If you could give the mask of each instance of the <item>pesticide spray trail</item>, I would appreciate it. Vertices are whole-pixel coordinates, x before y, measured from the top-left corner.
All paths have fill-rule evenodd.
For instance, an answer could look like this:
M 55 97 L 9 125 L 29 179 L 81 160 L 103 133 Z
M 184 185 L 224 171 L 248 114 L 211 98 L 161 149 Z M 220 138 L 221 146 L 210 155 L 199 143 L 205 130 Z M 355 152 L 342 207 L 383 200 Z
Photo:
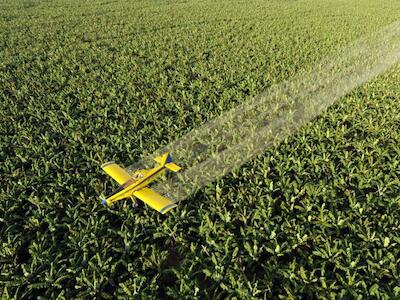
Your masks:
M 343 49 L 336 55 L 317 64 L 311 69 L 301 72 L 289 80 L 273 86 L 252 100 L 240 105 L 205 124 L 201 127 L 190 132 L 181 138 L 140 161 L 128 169 L 133 169 L 139 165 L 151 165 L 151 158 L 169 150 L 175 162 L 185 167 L 183 171 L 174 177 L 166 179 L 152 188 L 163 194 L 167 194 L 177 201 L 183 200 L 200 188 L 238 167 L 255 156 L 264 152 L 266 148 L 281 140 L 326 110 L 329 106 L 355 88 L 368 81 L 397 63 L 400 59 L 400 22 L 395 22 L 380 30 L 355 41 Z

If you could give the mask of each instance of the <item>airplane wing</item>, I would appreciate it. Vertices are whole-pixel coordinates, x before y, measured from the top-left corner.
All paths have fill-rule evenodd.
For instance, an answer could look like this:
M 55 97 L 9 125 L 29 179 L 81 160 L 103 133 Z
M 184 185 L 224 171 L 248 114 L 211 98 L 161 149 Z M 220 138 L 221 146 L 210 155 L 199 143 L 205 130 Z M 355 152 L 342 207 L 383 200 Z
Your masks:
M 130 174 L 129 173 L 114 162 L 107 162 L 101 166 L 102 169 L 115 180 L 120 184 L 122 184 L 126 182 L 130 179 L 132 178 Z
M 148 188 L 144 188 L 134 192 L 133 195 L 141 200 L 147 204 L 154 209 L 158 211 L 163 214 L 170 210 L 171 209 L 177 206 L 173 201 Z

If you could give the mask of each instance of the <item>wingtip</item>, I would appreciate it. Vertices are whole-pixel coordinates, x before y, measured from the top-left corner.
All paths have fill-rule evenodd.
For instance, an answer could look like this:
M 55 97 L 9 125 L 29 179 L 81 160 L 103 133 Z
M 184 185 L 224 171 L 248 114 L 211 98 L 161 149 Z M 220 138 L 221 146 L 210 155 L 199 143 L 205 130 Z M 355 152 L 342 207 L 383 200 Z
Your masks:
M 103 169 L 105 168 L 103 167 L 109 166 L 107 165 L 113 164 L 116 162 L 114 161 L 111 161 L 103 163 L 100 167 Z
M 177 207 L 177 204 L 176 203 L 172 203 L 170 204 L 169 204 L 160 210 L 160 213 L 163 214 L 167 213 L 167 212 L 176 207 Z

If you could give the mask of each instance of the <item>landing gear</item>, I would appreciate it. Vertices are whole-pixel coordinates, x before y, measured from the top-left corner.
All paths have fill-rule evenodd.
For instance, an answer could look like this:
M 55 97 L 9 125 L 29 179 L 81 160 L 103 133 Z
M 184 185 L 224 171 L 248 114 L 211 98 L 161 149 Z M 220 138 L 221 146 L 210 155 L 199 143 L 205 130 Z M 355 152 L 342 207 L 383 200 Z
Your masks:
M 135 197 L 131 196 L 130 195 L 130 199 L 131 199 L 133 203 L 133 207 L 135 208 L 138 207 L 138 202 Z

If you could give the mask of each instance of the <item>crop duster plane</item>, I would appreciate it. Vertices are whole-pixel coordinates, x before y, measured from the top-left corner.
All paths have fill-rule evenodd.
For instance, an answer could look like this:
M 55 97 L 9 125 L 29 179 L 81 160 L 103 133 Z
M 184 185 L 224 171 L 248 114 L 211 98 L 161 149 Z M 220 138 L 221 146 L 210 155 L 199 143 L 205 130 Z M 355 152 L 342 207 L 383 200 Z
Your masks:
M 155 168 L 135 171 L 133 175 L 130 175 L 126 170 L 122 168 L 114 162 L 107 162 L 100 167 L 121 185 L 118 188 L 104 198 L 101 199 L 103 205 L 110 205 L 118 201 L 129 197 L 134 201 L 134 197 L 138 198 L 154 209 L 163 214 L 177 206 L 175 202 L 163 196 L 149 188 L 148 185 L 166 172 L 167 169 L 177 173 L 181 168 L 173 162 L 168 152 L 160 156 L 153 159 L 160 165 Z

